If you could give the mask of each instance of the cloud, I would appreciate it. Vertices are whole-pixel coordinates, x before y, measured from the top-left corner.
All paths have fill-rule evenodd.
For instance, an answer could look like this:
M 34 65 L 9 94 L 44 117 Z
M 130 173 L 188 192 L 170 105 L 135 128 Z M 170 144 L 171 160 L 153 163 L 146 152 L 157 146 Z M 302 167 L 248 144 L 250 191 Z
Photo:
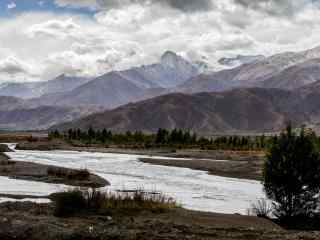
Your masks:
M 5 74 L 10 76 L 14 76 L 24 74 L 29 74 L 28 65 L 20 60 L 13 56 L 10 56 L 10 57 L 0 60 L 0 73 Z
M 72 19 L 72 18 L 63 21 L 55 20 L 50 20 L 46 22 L 33 25 L 28 29 L 27 34 L 31 37 L 35 37 L 40 35 L 44 35 L 51 36 L 59 38 L 64 38 L 76 32 L 80 29 L 80 26 L 74 23 Z
M 314 6 L 315 2 L 311 3 L 306 0 L 287 1 L 283 0 L 276 1 L 222 0 L 183 0 L 84 0 L 55 0 L 62 7 L 88 7 L 95 10 L 92 17 L 75 14 L 74 11 L 61 13 L 51 12 L 35 12 L 21 13 L 9 18 L 0 18 L 0 59 L 3 71 L 0 71 L 0 79 L 8 79 L 8 72 L 17 77 L 23 76 L 31 80 L 46 80 L 62 73 L 83 76 L 97 76 L 112 70 L 120 70 L 136 66 L 157 62 L 164 51 L 171 50 L 193 61 L 206 61 L 212 69 L 219 70 L 217 60 L 221 57 L 232 57 L 238 54 L 246 54 L 255 55 L 260 54 L 269 55 L 285 51 L 300 50 L 313 47 L 320 43 L 320 29 L 319 8 Z M 11 67 L 8 63 L 7 56 L 14 56 L 16 65 L 11 58 Z
M 7 5 L 7 9 L 10 9 L 8 10 L 16 8 L 16 6 L 17 6 L 15 2 L 12 2 Z
M 294 16 L 305 8 L 310 6 L 315 7 L 317 6 L 318 0 L 261 0 L 257 1 L 249 0 L 234 0 L 235 2 L 236 3 L 246 8 L 251 9 L 269 14 L 270 15 L 284 17 L 290 17 Z
M 64 7 L 85 8 L 83 7 L 94 9 L 105 10 L 109 10 L 114 8 L 118 8 L 127 7 L 128 5 L 137 4 L 147 6 L 145 5 L 157 4 L 166 5 L 175 9 L 188 12 L 199 11 L 206 11 L 210 10 L 213 6 L 213 1 L 211 0 L 154 0 L 55 0 L 55 3 L 59 6 Z

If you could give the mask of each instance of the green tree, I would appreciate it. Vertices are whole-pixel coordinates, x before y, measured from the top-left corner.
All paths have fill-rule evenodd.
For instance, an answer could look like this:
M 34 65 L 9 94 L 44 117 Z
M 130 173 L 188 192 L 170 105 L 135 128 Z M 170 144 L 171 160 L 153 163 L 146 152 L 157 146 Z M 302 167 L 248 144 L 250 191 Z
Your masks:
M 279 217 L 301 217 L 299 216 L 309 217 L 313 215 L 319 203 L 320 183 L 320 157 L 319 150 L 315 142 L 315 137 L 305 133 L 303 129 L 299 134 L 294 133 L 290 125 L 286 130 L 278 138 L 274 138 L 264 166 L 264 186 L 267 196 L 275 202 L 275 214 Z

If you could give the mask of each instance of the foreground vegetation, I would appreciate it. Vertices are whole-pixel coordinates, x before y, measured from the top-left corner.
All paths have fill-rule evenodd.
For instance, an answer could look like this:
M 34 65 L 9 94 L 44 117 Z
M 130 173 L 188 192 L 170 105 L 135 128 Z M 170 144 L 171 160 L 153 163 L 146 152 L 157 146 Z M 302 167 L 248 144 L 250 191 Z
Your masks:
M 65 132 L 60 132 L 56 130 L 49 133 L 49 139 L 62 139 L 74 143 L 90 144 L 117 145 L 124 145 L 125 147 L 148 148 L 166 148 L 171 147 L 183 149 L 186 148 L 200 148 L 206 150 L 264 150 L 268 148 L 272 142 L 272 137 L 260 136 L 226 136 L 207 138 L 209 137 L 200 137 L 189 131 L 179 129 L 175 129 L 171 131 L 160 128 L 156 134 L 149 134 L 141 132 L 141 131 L 121 133 L 114 133 L 105 129 L 101 131 L 89 127 L 88 131 L 83 131 L 79 129 L 70 129 Z
M 275 202 L 273 214 L 279 218 L 285 218 L 289 219 L 298 218 L 319 218 L 320 190 L 320 155 L 319 140 L 313 132 L 306 132 L 303 128 L 298 134 L 294 132 L 291 126 L 288 126 L 286 130 L 278 137 L 273 140 L 271 148 L 268 152 L 266 161 L 263 168 L 264 179 L 263 184 L 268 197 Z
M 72 191 L 53 194 L 51 197 L 55 203 L 55 210 L 54 212 L 55 216 L 62 217 L 70 216 L 77 213 L 86 212 L 86 213 L 91 212 L 102 214 L 109 214 L 115 211 L 145 211 L 160 212 L 179 207 L 175 200 L 160 193 L 151 193 L 140 190 L 132 192 L 121 192 L 119 193 L 103 192 L 96 190 L 87 190 L 83 191 L 77 190 L 72 190 Z

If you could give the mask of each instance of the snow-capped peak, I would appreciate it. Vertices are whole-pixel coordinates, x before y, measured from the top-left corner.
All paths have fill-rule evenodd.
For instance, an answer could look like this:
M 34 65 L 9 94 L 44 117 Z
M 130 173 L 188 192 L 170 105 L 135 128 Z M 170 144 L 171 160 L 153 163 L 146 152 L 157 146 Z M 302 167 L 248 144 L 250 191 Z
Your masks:
M 162 55 L 161 60 L 161 64 L 164 66 L 172 68 L 176 68 L 181 62 L 186 63 L 187 61 L 181 57 L 179 56 L 175 53 L 171 51 L 167 51 Z

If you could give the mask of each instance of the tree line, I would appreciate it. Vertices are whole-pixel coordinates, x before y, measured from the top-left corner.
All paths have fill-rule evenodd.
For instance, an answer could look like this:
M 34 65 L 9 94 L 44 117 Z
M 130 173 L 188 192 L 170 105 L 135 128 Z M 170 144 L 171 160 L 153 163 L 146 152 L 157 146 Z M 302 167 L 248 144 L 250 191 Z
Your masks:
M 49 133 L 49 139 L 62 139 L 74 142 L 79 142 L 85 144 L 114 144 L 129 145 L 133 146 L 133 145 L 146 148 L 157 147 L 197 148 L 209 150 L 262 150 L 268 147 L 272 141 L 272 137 L 260 136 L 229 136 L 207 137 L 198 136 L 197 134 L 188 130 L 176 129 L 171 130 L 159 129 L 156 134 L 149 133 L 145 133 L 141 131 L 128 131 L 124 133 L 116 133 L 106 129 L 100 130 L 96 130 L 91 127 L 87 130 L 75 129 L 71 129 L 62 132 L 55 130 Z

